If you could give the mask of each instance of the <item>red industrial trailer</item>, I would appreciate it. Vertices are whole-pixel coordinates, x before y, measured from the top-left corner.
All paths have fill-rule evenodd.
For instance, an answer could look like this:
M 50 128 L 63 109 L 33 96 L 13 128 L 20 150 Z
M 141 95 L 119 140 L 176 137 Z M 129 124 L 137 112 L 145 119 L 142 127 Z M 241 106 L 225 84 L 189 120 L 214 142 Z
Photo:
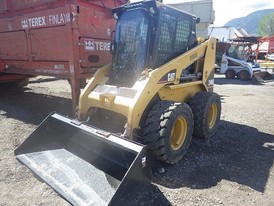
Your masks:
M 0 0 L 0 81 L 21 81 L 30 76 L 44 75 L 53 76 L 68 79 L 71 85 L 72 97 L 72 106 L 74 110 L 77 104 L 80 91 L 80 83 L 87 78 L 92 76 L 96 69 L 111 62 L 110 43 L 115 24 L 111 14 L 111 8 L 118 6 L 127 2 L 127 0 L 21 0 Z
M 263 37 L 259 39 L 259 42 L 257 50 L 258 58 L 258 59 L 263 60 L 265 60 L 266 56 L 272 54 L 274 54 L 274 36 L 270 36 L 268 37 Z

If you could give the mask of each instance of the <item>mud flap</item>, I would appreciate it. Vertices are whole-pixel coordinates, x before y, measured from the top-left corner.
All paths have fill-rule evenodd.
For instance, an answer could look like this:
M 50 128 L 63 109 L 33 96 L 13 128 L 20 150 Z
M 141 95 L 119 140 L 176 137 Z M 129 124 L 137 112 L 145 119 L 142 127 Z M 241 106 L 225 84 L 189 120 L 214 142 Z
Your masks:
M 261 83 L 273 80 L 273 78 L 271 74 L 269 72 L 265 71 L 261 71 L 259 72 L 254 72 L 252 76 L 251 81 L 254 83 Z
M 16 158 L 28 167 L 67 200 L 73 205 L 114 205 L 119 204 L 146 186 L 150 184 L 151 170 L 148 160 L 145 146 L 116 136 L 107 132 L 99 130 L 55 113 L 51 113 L 39 126 L 23 143 L 20 147 L 15 150 Z

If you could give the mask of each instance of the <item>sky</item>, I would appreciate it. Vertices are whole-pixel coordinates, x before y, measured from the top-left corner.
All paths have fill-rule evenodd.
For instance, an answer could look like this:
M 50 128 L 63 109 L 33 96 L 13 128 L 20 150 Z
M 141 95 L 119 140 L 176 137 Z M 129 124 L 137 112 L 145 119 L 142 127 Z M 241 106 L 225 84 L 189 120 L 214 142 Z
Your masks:
M 272 0 L 213 0 L 213 5 L 215 12 L 215 19 L 214 26 L 222 26 L 226 24 L 229 20 L 236 18 L 243 17 L 253 12 L 254 11 L 265 9 L 274 9 L 274 1 Z M 166 4 L 180 3 L 185 2 L 192 1 L 194 0 L 164 0 L 163 2 Z

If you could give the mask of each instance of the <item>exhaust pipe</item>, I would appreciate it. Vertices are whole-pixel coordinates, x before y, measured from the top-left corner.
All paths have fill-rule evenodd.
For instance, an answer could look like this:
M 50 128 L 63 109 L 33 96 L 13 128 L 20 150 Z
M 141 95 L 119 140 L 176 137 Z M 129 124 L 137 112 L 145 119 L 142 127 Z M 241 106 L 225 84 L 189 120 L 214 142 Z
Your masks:
M 22 145 L 15 150 L 15 154 L 17 159 L 28 167 L 69 202 L 73 205 L 107 205 L 120 204 L 125 200 L 150 184 L 151 172 L 150 164 L 148 162 L 146 147 L 138 143 L 124 139 L 104 131 L 89 126 L 55 113 L 51 113 L 25 141 Z

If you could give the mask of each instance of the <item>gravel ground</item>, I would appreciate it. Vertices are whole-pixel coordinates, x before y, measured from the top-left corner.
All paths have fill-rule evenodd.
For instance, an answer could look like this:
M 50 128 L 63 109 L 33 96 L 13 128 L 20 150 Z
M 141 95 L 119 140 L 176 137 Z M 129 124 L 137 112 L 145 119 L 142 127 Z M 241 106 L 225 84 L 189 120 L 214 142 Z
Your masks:
M 274 206 L 274 129 L 273 125 L 274 117 L 274 81 L 261 85 L 255 85 L 250 82 L 244 82 L 237 80 L 225 80 L 222 75 L 216 75 L 215 84 L 215 90 L 222 98 L 222 112 L 220 126 L 216 135 L 209 140 L 194 139 L 188 151 L 183 160 L 173 166 L 165 166 L 165 174 L 155 173 L 151 185 L 127 202 L 128 205 L 265 205 Z M 44 183 L 38 179 L 24 166 L 15 159 L 13 152 L 51 111 L 56 111 L 65 115 L 71 115 L 70 87 L 66 81 L 48 77 L 38 77 L 31 80 L 30 84 L 23 89 L 16 89 L 0 85 L 0 189 L 0 205 L 25 205 L 57 205 L 64 206 L 69 204 Z

